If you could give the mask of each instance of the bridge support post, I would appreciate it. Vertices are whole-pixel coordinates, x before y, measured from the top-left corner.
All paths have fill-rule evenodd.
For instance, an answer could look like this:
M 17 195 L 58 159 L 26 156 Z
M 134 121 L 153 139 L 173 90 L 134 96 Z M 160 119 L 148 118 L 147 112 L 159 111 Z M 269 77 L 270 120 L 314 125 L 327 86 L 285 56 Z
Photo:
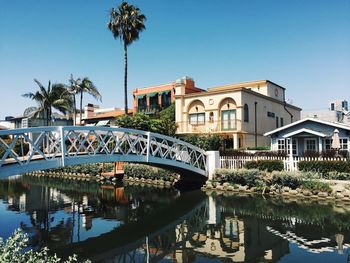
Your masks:
M 212 180 L 214 175 L 215 169 L 221 168 L 220 167 L 220 158 L 219 151 L 208 151 L 206 152 L 207 158 L 207 164 L 208 180 Z

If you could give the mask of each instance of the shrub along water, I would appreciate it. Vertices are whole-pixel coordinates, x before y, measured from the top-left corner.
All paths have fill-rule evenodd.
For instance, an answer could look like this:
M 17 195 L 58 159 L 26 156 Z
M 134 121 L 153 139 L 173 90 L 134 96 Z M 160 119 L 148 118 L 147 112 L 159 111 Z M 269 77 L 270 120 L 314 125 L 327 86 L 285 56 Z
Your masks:
M 178 174 L 164 169 L 152 167 L 150 166 L 138 164 L 127 164 L 125 165 L 124 166 L 124 175 L 129 177 L 150 179 L 154 180 L 158 180 L 173 181 L 173 180 L 178 178 Z
M 295 189 L 300 188 L 309 190 L 313 192 L 326 192 L 330 193 L 332 191 L 329 183 L 319 181 L 309 173 L 301 174 L 297 174 L 289 172 L 279 171 L 275 171 L 271 173 L 265 171 L 261 171 L 256 169 L 235 169 L 237 170 L 229 169 L 217 169 L 214 174 L 215 182 L 224 183 L 228 183 L 232 185 L 239 185 L 251 187 L 254 187 L 261 191 L 266 188 L 271 186 L 276 185 L 280 187 L 288 187 L 291 189 Z
M 341 161 L 301 161 L 298 163 L 298 167 L 300 171 L 305 171 L 305 172 L 309 171 L 321 173 L 323 175 L 325 175 L 331 172 L 346 173 L 350 173 L 350 164 L 349 162 Z
M 284 168 L 283 161 L 279 160 L 259 160 L 255 161 L 249 161 L 245 163 L 244 167 L 247 169 L 257 169 L 262 171 L 266 171 L 270 172 L 275 171 L 282 171 Z

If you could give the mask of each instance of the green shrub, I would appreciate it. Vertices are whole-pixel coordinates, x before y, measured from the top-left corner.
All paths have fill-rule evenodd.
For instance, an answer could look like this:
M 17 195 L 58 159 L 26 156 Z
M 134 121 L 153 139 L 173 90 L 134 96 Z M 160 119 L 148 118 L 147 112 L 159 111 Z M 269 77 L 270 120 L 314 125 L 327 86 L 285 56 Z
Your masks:
M 206 151 L 215 150 L 219 150 L 220 148 L 223 144 L 223 142 L 220 136 L 216 135 L 197 135 L 191 134 L 193 135 L 184 135 L 179 137 L 179 139 L 183 140 L 202 149 Z
M 282 186 L 290 187 L 291 189 L 295 189 L 299 187 L 300 186 L 302 181 L 301 178 L 295 175 L 287 172 L 276 172 L 275 174 L 274 172 L 271 182 L 271 184 L 276 184 Z
M 171 181 L 175 178 L 178 178 L 179 174 L 164 169 L 152 167 L 147 165 L 137 164 L 128 164 L 124 165 L 124 174 L 129 177 L 139 178 L 152 179 L 152 180 L 157 179 L 161 179 L 169 181 Z
M 24 233 L 21 229 L 17 229 L 4 243 L 0 237 L 0 262 L 5 263 L 10 263 L 14 262 L 19 263 L 33 262 L 33 263 L 37 262 L 54 263 L 66 263 L 79 262 L 76 255 L 70 256 L 67 260 L 63 260 L 57 257 L 56 253 L 52 256 L 48 254 L 49 250 L 48 248 L 44 248 L 37 251 L 30 250 L 26 249 L 28 241 L 28 235 Z M 87 260 L 88 261 L 83 261 L 86 263 L 91 262 Z
M 329 172 L 329 173 L 322 176 L 322 178 L 332 180 L 350 180 L 350 173 L 348 172 L 349 173 L 343 172 Z
M 234 184 L 246 185 L 250 187 L 256 186 L 257 182 L 257 180 L 261 180 L 262 176 L 259 172 L 259 170 L 253 169 L 249 170 L 243 169 L 216 169 L 214 175 L 215 180 L 222 183 L 223 182 L 228 182 Z
M 270 172 L 275 171 L 282 171 L 284 168 L 283 161 L 279 160 L 260 160 L 256 161 L 249 161 L 245 163 L 244 167 L 247 169 L 257 169 L 262 171 L 266 171 Z
M 349 162 L 341 161 L 301 161 L 298 163 L 298 167 L 300 171 L 305 171 L 305 172 L 309 171 L 321 173 L 323 175 L 328 174 L 326 173 L 332 172 L 349 173 L 350 171 L 350 167 Z
M 313 192 L 326 192 L 331 193 L 332 191 L 332 189 L 328 183 L 312 180 L 306 180 L 301 182 L 301 188 L 309 190 Z

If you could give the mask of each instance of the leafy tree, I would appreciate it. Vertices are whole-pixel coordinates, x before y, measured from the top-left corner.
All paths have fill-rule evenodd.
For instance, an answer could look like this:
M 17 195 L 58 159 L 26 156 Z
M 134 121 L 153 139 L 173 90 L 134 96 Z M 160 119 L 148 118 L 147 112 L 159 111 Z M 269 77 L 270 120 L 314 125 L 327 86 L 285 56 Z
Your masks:
M 51 125 L 52 110 L 55 109 L 64 114 L 72 108 L 72 104 L 71 97 L 67 94 L 66 90 L 65 85 L 61 84 L 53 84 L 52 86 L 50 80 L 46 89 L 37 79 L 34 79 L 35 83 L 39 86 L 39 90 L 34 93 L 30 92 L 22 95 L 24 97 L 29 98 L 37 102 L 38 106 L 35 111 L 33 116 L 37 117 L 41 115 L 46 119 L 47 127 Z
M 36 251 L 26 249 L 28 241 L 28 237 L 21 229 L 17 229 L 4 243 L 0 238 L 0 262 L 5 263 L 10 263 L 14 262 L 19 263 L 25 263 L 29 262 L 36 263 L 34 262 L 57 263 L 67 263 L 78 262 L 77 255 L 70 256 L 67 260 L 63 260 L 60 258 L 58 258 L 56 254 L 52 256 L 48 254 L 49 248 L 44 248 L 40 250 Z M 87 260 L 85 263 L 92 262 Z
M 166 109 L 160 112 L 159 118 L 151 118 L 147 115 L 143 113 L 137 113 L 133 116 L 125 115 L 118 117 L 116 121 L 116 125 L 120 127 L 136 129 L 140 130 L 149 131 L 166 135 L 170 136 L 174 136 L 176 131 L 175 116 L 174 104 Z
M 221 138 L 217 135 L 204 135 L 196 134 L 193 134 L 189 135 L 183 135 L 179 138 L 202 149 L 207 151 L 212 150 L 219 150 L 223 143 Z
M 112 8 L 110 15 L 110 20 L 108 24 L 108 28 L 112 33 L 115 39 L 119 38 L 123 42 L 124 52 L 124 90 L 125 110 L 125 114 L 128 115 L 127 84 L 127 67 L 128 63 L 127 58 L 127 47 L 135 41 L 139 39 L 139 33 L 145 29 L 145 25 L 146 17 L 141 13 L 140 9 L 124 1 L 116 9 Z
M 73 95 L 74 113 L 74 118 L 76 118 L 76 100 L 75 98 L 76 94 L 80 94 L 80 126 L 82 122 L 82 118 L 83 98 L 83 94 L 86 93 L 91 95 L 97 100 L 102 100 L 102 97 L 98 90 L 91 80 L 90 79 L 86 77 L 82 79 L 81 78 L 75 79 L 74 80 L 73 75 L 71 75 L 71 77 L 69 81 L 70 85 L 67 89 L 69 93 Z

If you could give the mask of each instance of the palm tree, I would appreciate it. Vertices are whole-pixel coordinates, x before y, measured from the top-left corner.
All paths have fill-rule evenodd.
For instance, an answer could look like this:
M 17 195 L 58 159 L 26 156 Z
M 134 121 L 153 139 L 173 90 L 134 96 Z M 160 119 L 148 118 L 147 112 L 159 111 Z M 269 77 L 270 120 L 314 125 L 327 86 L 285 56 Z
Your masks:
M 61 84 L 53 84 L 52 86 L 50 80 L 46 89 L 37 79 L 34 79 L 35 83 L 39 86 L 39 90 L 34 93 L 30 92 L 22 95 L 24 97 L 29 98 L 37 102 L 38 106 L 34 112 L 33 117 L 37 117 L 41 115 L 45 117 L 47 126 L 51 126 L 52 110 L 55 109 L 64 114 L 72 108 L 72 102 L 70 96 L 64 95 L 66 91 L 65 85 Z
M 123 42 L 124 50 L 124 87 L 125 113 L 128 114 L 127 86 L 127 47 L 139 38 L 139 33 L 145 29 L 144 21 L 146 21 L 146 17 L 141 13 L 140 9 L 126 2 L 122 2 L 120 6 L 116 9 L 112 8 L 110 15 L 110 20 L 108 24 L 108 28 L 112 33 L 115 39 L 119 38 Z
M 70 85 L 67 90 L 71 94 L 73 94 L 73 96 L 74 118 L 76 118 L 76 101 L 75 96 L 76 94 L 80 94 L 80 124 L 81 126 L 82 118 L 83 97 L 83 93 L 87 93 L 91 95 L 96 99 L 101 101 L 102 97 L 98 90 L 92 82 L 91 80 L 90 80 L 86 77 L 82 79 L 78 78 L 79 79 L 74 79 L 72 74 L 70 80 Z

